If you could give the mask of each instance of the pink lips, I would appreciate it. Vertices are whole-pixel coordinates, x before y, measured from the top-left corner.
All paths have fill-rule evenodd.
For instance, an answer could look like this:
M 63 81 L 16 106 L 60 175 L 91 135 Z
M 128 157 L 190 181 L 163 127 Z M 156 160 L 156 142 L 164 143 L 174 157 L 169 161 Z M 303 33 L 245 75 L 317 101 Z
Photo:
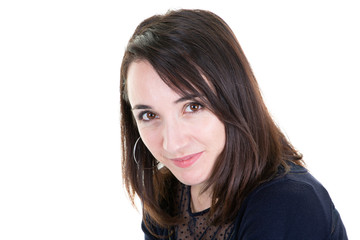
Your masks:
M 174 164 L 178 167 L 182 168 L 186 168 L 189 167 L 199 159 L 203 152 L 198 152 L 200 153 L 197 153 L 189 155 L 179 158 L 175 158 L 171 159 Z

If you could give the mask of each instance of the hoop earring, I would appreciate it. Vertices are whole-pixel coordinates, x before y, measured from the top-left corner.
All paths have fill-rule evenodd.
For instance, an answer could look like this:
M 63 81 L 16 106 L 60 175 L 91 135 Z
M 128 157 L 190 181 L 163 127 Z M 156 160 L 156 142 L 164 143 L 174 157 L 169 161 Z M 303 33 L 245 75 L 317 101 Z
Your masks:
M 136 158 L 136 153 L 135 155 L 137 145 L 139 141 L 141 138 L 142 137 L 138 137 L 138 138 L 135 142 L 133 149 L 133 159 L 136 164 L 138 167 L 139 169 L 139 163 Z M 148 168 L 144 168 L 144 170 L 152 170 L 157 167 L 158 167 L 160 162 L 158 160 L 157 163 L 152 167 Z
M 139 166 L 138 162 L 136 158 L 135 153 L 138 141 L 139 141 L 141 137 L 139 137 L 136 141 L 133 148 L 133 158 L 136 164 Z

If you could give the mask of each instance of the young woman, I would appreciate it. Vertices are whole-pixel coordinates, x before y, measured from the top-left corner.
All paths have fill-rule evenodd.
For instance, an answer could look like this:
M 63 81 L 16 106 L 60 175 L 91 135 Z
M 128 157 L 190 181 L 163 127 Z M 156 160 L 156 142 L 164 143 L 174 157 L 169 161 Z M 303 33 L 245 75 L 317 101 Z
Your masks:
M 126 188 L 132 200 L 137 194 L 143 203 L 143 229 L 146 239 L 294 239 L 347 239 L 344 226 L 327 192 L 320 183 L 315 180 L 303 166 L 302 157 L 283 135 L 270 116 L 262 99 L 258 85 L 247 60 L 235 36 L 229 27 L 221 18 L 210 12 L 199 10 L 178 10 L 144 20 L 136 29 L 126 49 L 121 68 L 121 119 L 123 176 Z

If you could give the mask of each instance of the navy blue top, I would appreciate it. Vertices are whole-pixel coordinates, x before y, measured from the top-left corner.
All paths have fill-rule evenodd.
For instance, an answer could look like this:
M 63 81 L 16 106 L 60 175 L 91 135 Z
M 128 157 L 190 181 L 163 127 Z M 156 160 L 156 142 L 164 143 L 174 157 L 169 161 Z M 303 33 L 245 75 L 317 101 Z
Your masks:
M 272 180 L 259 186 L 249 195 L 243 203 L 239 211 L 234 223 L 233 233 L 229 239 L 234 240 L 333 240 L 347 240 L 346 231 L 342 222 L 339 214 L 335 208 L 327 191 L 305 168 L 292 164 L 291 169 L 287 174 Z M 142 226 L 145 236 L 145 240 L 166 239 L 175 239 L 173 238 L 156 238 L 151 235 L 143 222 Z M 168 230 L 153 226 L 152 228 L 157 235 L 164 236 L 168 236 Z

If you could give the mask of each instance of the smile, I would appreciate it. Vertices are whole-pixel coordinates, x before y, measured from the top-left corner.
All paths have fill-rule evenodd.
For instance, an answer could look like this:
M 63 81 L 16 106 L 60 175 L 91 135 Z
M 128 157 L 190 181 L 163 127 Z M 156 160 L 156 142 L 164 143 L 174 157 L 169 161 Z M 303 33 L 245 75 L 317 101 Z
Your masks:
M 200 153 L 191 154 L 180 158 L 176 158 L 170 159 L 177 167 L 183 168 L 187 168 L 194 164 L 200 157 L 201 156 L 203 152 L 198 152 Z

